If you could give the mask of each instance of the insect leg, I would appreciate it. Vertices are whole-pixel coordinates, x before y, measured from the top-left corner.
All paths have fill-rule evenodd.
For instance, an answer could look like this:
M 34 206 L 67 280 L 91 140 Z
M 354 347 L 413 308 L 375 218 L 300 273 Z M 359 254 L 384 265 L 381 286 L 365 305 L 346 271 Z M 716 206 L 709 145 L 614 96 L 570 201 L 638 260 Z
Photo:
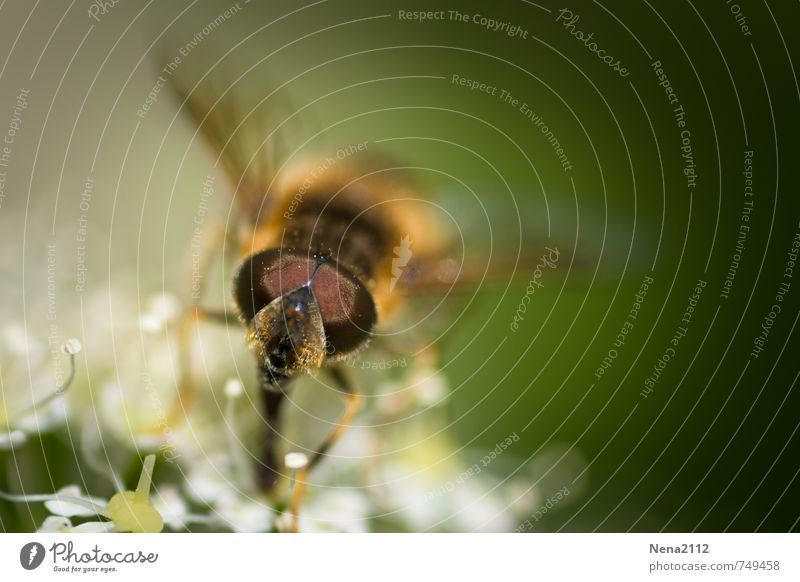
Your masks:
M 199 330 L 200 321 L 228 325 L 241 325 L 238 319 L 231 311 L 220 309 L 210 309 L 196 306 L 188 308 L 180 322 L 178 332 L 178 376 L 178 395 L 168 416 L 170 424 L 185 418 L 194 401 L 195 393 L 195 386 L 192 374 L 193 365 L 192 356 L 193 339 Z
M 309 470 L 311 470 L 341 437 L 350 425 L 361 406 L 362 402 L 362 397 L 356 392 L 352 383 L 341 368 L 335 366 L 326 370 L 330 375 L 345 398 L 345 409 L 341 416 L 334 427 L 322 443 L 316 452 L 313 453 L 309 462 Z
M 192 375 L 193 364 L 191 354 L 194 336 L 197 332 L 200 321 L 229 325 L 240 323 L 233 312 L 225 309 L 209 309 L 200 305 L 205 289 L 205 278 L 202 274 L 208 272 L 212 264 L 217 259 L 224 242 L 227 249 L 235 248 L 226 238 L 226 232 L 222 224 L 217 224 L 201 249 L 197 269 L 201 276 L 191 292 L 192 302 L 183 315 L 178 328 L 178 395 L 168 416 L 170 424 L 185 417 L 194 400 L 195 387 Z
M 299 471 L 295 478 L 295 482 L 291 497 L 289 510 L 292 516 L 292 531 L 299 532 L 299 514 L 300 508 L 307 484 L 306 479 L 308 474 L 327 452 L 339 439 L 352 422 L 361 405 L 361 396 L 357 394 L 353 386 L 340 367 L 332 367 L 327 370 L 346 400 L 345 410 L 332 430 L 325 439 L 317 451 L 312 454 L 308 465 Z

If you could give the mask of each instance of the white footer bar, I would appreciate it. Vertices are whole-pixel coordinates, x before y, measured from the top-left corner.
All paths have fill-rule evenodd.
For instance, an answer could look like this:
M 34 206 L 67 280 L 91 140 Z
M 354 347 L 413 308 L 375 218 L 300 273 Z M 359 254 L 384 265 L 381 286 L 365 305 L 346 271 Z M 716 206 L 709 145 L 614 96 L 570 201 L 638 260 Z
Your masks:
M 0 570 L 3 580 L 98 579 L 113 581 L 174 580 L 182 582 L 213 580 L 220 582 L 291 580 L 357 581 L 362 580 L 421 582 L 440 578 L 464 580 L 613 580 L 617 581 L 716 580 L 800 580 L 800 536 L 796 534 L 356 534 L 173 534 L 162 535 L 32 534 L 4 534 L 0 536 Z

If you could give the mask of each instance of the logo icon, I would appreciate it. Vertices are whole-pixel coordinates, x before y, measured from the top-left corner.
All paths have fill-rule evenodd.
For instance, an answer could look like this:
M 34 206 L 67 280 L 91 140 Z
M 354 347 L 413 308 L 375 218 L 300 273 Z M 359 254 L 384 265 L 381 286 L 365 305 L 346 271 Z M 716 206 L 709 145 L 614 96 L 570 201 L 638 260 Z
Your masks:
M 396 285 L 403 273 L 404 268 L 407 266 L 413 254 L 411 250 L 412 239 L 407 235 L 401 238 L 400 246 L 395 246 L 393 250 L 394 254 L 394 258 L 392 260 L 392 277 L 390 283 L 390 292 L 393 291 Z
M 33 570 L 40 566 L 44 559 L 46 554 L 44 546 L 37 542 L 30 542 L 23 546 L 20 552 L 20 562 L 23 568 L 27 570 Z

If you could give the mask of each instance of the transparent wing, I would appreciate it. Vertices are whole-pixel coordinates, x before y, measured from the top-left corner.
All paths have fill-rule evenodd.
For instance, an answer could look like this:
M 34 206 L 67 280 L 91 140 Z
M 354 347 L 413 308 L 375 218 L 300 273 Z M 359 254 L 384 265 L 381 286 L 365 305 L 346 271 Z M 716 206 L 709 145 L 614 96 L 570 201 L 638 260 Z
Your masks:
M 234 197 L 244 216 L 254 224 L 269 211 L 270 197 L 266 195 L 274 188 L 275 177 L 280 165 L 299 143 L 302 123 L 292 106 L 284 88 L 270 81 L 270 77 L 259 64 L 232 66 L 219 63 L 207 69 L 195 71 L 183 63 L 169 77 L 181 111 L 185 112 L 213 150 L 216 159 L 215 164 L 223 167 L 235 187 Z

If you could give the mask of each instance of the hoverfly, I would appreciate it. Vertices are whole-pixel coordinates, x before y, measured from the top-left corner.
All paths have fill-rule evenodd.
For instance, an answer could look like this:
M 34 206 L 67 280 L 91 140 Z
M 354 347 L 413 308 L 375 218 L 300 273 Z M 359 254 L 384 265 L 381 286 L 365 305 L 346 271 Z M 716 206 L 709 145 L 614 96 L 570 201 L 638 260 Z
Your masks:
M 418 204 L 423 195 L 412 186 L 393 179 L 390 172 L 369 169 L 366 164 L 340 160 L 320 173 L 317 159 L 277 166 L 279 146 L 273 136 L 277 113 L 266 106 L 249 110 L 237 100 L 235 85 L 209 93 L 196 87 L 178 87 L 178 95 L 195 125 L 216 154 L 235 187 L 234 197 L 245 227 L 236 233 L 235 247 L 239 256 L 232 287 L 235 318 L 228 312 L 193 305 L 181 329 L 180 405 L 183 410 L 193 394 L 188 337 L 193 323 L 201 319 L 241 325 L 257 365 L 265 424 L 257 471 L 258 486 L 268 494 L 286 471 L 277 454 L 282 408 L 295 377 L 324 370 L 345 399 L 345 410 L 331 432 L 310 456 L 306 470 L 311 470 L 346 431 L 360 407 L 361 399 L 341 362 L 362 350 L 379 329 L 397 312 L 406 294 L 450 288 L 458 276 L 452 260 L 445 257 L 447 239 L 437 217 Z M 414 254 L 400 274 L 397 267 L 398 242 L 414 240 Z M 401 276 L 404 293 L 393 292 Z

